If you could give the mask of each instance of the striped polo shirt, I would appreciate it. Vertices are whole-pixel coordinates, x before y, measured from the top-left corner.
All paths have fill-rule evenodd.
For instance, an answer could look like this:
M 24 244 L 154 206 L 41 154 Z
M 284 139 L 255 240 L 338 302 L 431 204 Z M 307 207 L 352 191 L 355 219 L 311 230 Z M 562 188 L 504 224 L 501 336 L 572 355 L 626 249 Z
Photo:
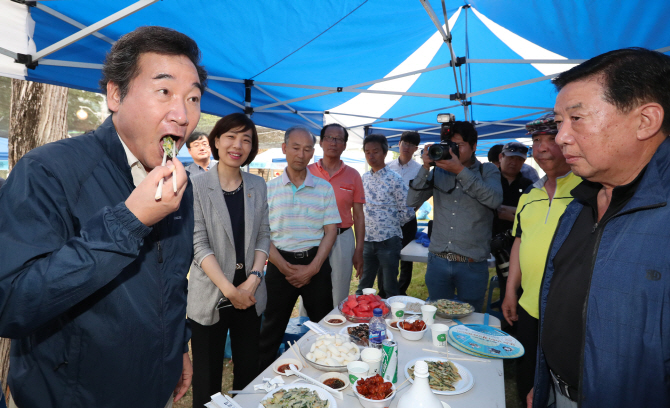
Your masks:
M 302 186 L 297 187 L 291 182 L 285 169 L 283 175 L 272 180 L 267 183 L 267 194 L 271 239 L 274 245 L 279 249 L 292 252 L 305 250 L 319 245 L 324 235 L 324 225 L 341 223 L 341 221 L 333 189 L 329 182 L 314 176 L 308 171 Z

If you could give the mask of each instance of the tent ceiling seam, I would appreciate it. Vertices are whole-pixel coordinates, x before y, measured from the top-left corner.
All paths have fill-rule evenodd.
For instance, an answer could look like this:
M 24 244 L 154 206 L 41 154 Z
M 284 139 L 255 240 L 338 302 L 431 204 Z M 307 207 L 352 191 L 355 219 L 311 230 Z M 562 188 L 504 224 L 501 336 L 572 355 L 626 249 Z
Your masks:
M 369 1 L 365 0 L 364 2 L 359 5 L 354 9 L 339 20 L 313 38 L 307 42 L 272 65 L 268 67 L 262 71 L 251 77 L 250 80 L 258 76 L 272 68 L 302 49 L 334 27 Z

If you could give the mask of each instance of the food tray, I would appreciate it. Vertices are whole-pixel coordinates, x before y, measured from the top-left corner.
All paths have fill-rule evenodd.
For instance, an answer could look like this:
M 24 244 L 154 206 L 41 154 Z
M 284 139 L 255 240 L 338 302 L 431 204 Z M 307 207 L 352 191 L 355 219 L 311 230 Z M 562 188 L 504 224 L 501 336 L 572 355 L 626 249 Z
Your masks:
M 438 317 L 446 319 L 459 319 L 471 315 L 475 310 L 473 306 L 468 303 L 456 300 L 450 300 L 450 301 L 463 304 L 469 306 L 469 311 L 465 313 L 457 314 L 449 314 L 442 312 L 437 308 L 436 315 Z M 431 301 L 426 304 L 428 304 L 437 307 L 436 301 Z

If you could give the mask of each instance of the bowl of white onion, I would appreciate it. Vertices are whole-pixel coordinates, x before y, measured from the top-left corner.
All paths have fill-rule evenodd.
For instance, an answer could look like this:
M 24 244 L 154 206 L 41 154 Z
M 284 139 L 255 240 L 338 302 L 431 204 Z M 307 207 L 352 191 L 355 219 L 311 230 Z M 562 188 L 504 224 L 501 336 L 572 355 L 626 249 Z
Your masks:
M 301 339 L 299 348 L 302 355 L 311 366 L 319 370 L 328 372 L 329 371 L 346 372 L 348 363 L 352 361 L 357 361 L 360 357 L 360 349 L 347 336 L 339 334 L 332 334 L 318 335 L 314 335 L 306 336 Z

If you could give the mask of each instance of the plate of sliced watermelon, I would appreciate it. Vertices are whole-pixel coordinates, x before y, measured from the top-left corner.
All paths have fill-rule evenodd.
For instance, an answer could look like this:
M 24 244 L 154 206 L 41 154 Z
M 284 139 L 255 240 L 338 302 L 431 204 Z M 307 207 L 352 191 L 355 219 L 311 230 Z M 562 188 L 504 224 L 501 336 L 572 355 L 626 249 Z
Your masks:
M 390 315 L 390 306 L 377 295 L 354 295 L 350 295 L 339 304 L 338 309 L 345 317 L 348 320 L 355 323 L 367 323 L 373 316 L 373 312 L 374 308 L 381 308 L 383 313 L 383 317 L 386 318 Z

